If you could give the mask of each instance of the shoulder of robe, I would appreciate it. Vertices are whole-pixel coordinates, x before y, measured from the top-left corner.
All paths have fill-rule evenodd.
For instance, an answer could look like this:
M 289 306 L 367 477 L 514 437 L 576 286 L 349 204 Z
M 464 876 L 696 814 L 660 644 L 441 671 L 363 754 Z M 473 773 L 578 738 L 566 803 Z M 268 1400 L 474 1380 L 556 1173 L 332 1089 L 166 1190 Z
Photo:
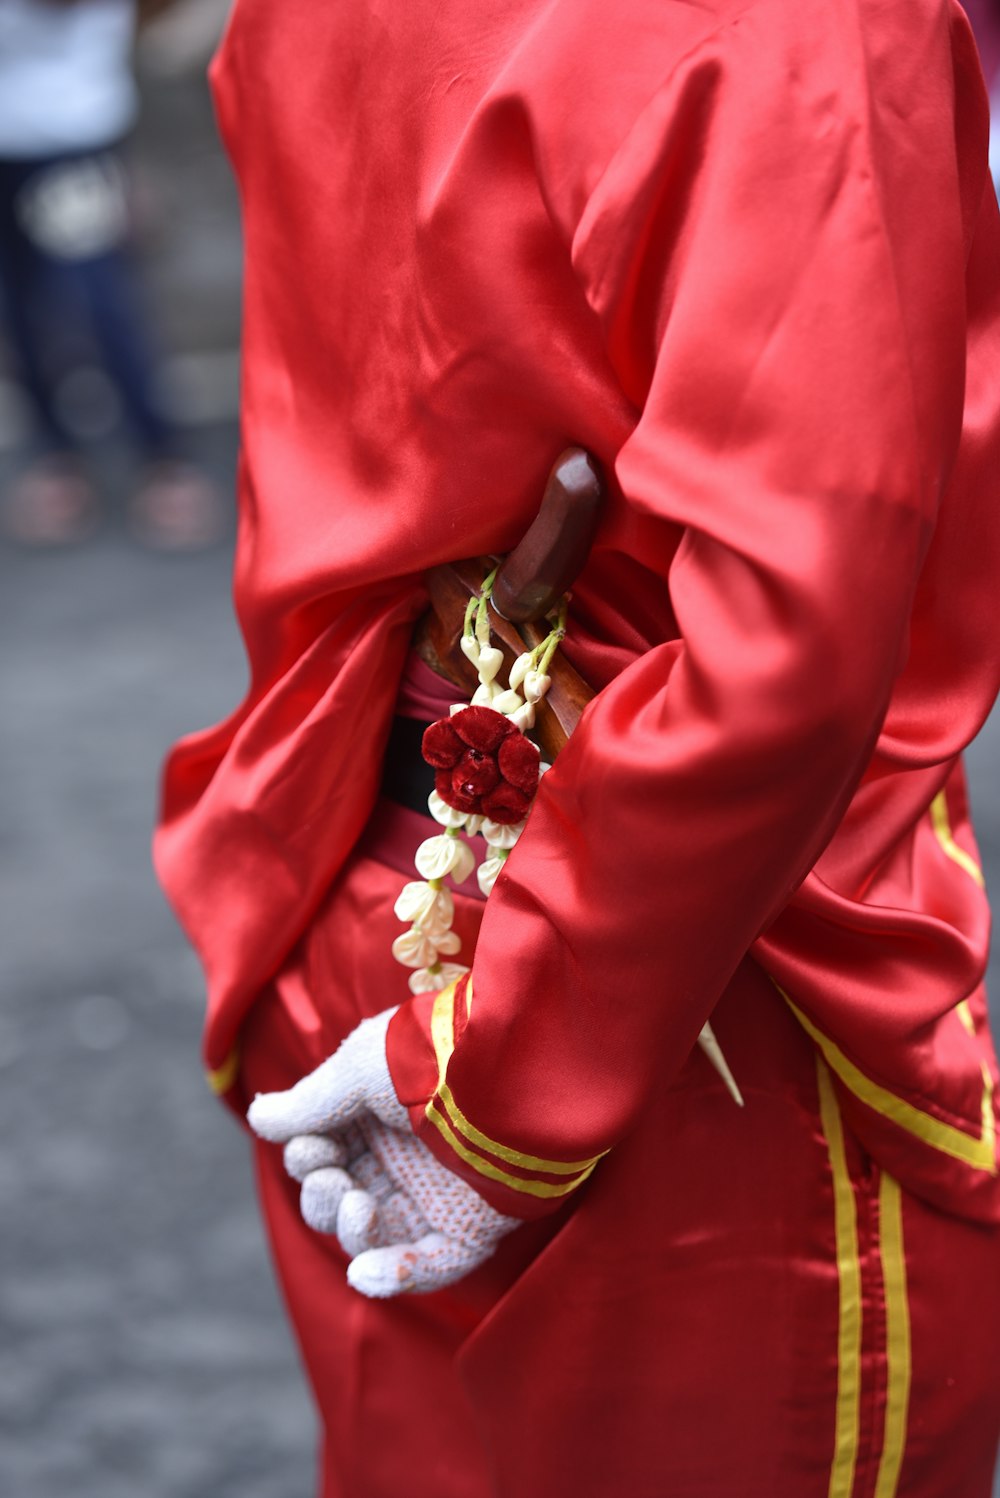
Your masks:
M 520 102 L 527 114 L 543 192 L 556 224 L 571 240 L 588 203 L 633 127 L 671 91 L 701 94 L 728 94 L 736 112 L 742 95 L 755 107 L 762 91 L 750 80 L 767 81 L 775 119 L 826 99 L 831 106 L 831 127 L 855 128 L 868 112 L 873 94 L 882 95 L 889 110 L 909 96 L 908 113 L 922 97 L 928 114 L 945 101 L 927 97 L 952 87 L 951 55 L 954 0 L 795 0 L 698 0 L 622 0 L 612 8 L 600 0 L 556 0 L 526 29 L 491 90 L 495 99 Z

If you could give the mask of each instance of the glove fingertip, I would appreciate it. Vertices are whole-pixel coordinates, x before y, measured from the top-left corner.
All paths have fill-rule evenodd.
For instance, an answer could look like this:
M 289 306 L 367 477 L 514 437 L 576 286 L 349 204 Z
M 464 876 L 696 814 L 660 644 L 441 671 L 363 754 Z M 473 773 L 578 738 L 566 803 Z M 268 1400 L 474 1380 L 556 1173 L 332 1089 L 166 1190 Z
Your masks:
M 418 1255 L 411 1248 L 387 1247 L 371 1249 L 360 1254 L 351 1261 L 347 1270 L 348 1283 L 353 1289 L 369 1298 L 385 1299 L 417 1289 L 414 1276 Z
M 353 1188 L 353 1183 L 347 1171 L 334 1167 L 316 1169 L 308 1174 L 300 1192 L 300 1212 L 305 1223 L 315 1231 L 324 1234 L 335 1234 L 340 1206 L 344 1198 Z
M 321 1169 L 344 1166 L 346 1159 L 346 1150 L 338 1139 L 326 1135 L 306 1134 L 295 1134 L 285 1146 L 283 1157 L 284 1169 L 294 1179 L 303 1184 L 311 1173 Z
M 339 1206 L 336 1232 L 341 1245 L 347 1255 L 352 1259 L 381 1244 L 377 1201 L 367 1190 L 353 1189 L 344 1196 Z
M 285 1142 L 297 1130 L 289 1129 L 285 1119 L 283 1104 L 284 1094 L 280 1093 L 257 1094 L 248 1109 L 246 1116 L 248 1124 L 255 1134 L 266 1141 L 277 1143 Z

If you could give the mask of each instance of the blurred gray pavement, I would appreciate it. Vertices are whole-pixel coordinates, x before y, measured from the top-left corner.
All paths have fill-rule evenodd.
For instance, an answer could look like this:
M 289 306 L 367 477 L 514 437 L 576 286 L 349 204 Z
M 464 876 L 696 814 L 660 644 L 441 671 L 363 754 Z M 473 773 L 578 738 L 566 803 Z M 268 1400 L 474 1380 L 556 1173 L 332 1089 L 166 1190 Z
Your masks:
M 122 457 L 109 452 L 108 520 L 96 541 L 72 553 L 45 555 L 0 550 L 0 1462 L 0 1498 L 308 1498 L 313 1489 L 314 1419 L 273 1284 L 256 1212 L 245 1140 L 208 1094 L 199 1069 L 202 978 L 156 887 L 147 857 L 162 753 L 180 733 L 219 720 L 241 697 L 245 668 L 229 605 L 229 545 L 192 558 L 152 557 L 128 542 L 120 519 L 126 480 Z M 201 459 L 227 488 L 231 483 L 236 432 L 230 420 L 239 295 L 234 195 L 213 137 L 207 97 L 196 77 L 183 76 L 151 84 L 136 154 L 148 195 L 146 228 L 151 294 L 165 333 L 165 361 Z M 991 886 L 1000 890 L 1000 719 L 996 718 L 970 756 L 974 803 Z M 19 433 L 10 400 L 0 439 L 9 466 Z
M 76 555 L 0 558 L 3 729 L 0 843 L 0 1203 L 0 1495 L 24 1498 L 307 1498 L 312 1489 L 314 1431 L 311 1411 L 272 1282 L 257 1216 L 244 1138 L 207 1092 L 199 1066 L 202 978 L 154 884 L 147 856 L 160 756 L 177 734 L 221 717 L 237 700 L 244 669 L 228 606 L 228 558 L 224 551 L 185 561 L 148 557 L 109 533 Z

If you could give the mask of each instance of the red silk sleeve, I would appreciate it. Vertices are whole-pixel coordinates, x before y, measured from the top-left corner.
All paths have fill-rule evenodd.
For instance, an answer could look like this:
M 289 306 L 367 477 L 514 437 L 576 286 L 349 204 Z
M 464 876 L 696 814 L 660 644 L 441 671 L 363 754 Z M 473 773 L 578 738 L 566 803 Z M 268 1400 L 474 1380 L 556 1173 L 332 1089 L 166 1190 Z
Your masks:
M 636 1121 L 653 1084 L 681 1067 L 723 988 L 757 937 L 776 918 L 831 838 L 863 774 L 904 662 L 913 592 L 959 443 L 965 349 L 965 198 L 985 188 L 985 170 L 965 172 L 945 120 L 952 110 L 946 15 L 915 21 L 927 34 L 896 48 L 861 8 L 757 6 L 702 42 L 677 66 L 631 128 L 587 203 L 572 245 L 574 266 L 637 420 L 612 476 L 632 509 L 663 524 L 662 574 L 681 632 L 627 667 L 595 700 L 540 790 L 527 825 L 488 902 L 470 984 L 400 1012 L 389 1033 L 389 1065 L 422 1139 L 500 1209 L 527 1217 L 556 1208 Z

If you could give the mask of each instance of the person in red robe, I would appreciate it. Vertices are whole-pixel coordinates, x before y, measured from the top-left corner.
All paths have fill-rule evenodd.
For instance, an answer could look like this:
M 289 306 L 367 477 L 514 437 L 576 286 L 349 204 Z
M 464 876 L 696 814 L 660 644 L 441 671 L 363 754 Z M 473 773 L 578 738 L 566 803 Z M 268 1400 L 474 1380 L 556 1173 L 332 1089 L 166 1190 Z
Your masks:
M 1000 534 L 1000 219 L 987 168 L 988 106 L 969 25 L 954 0 L 656 2 L 411 0 L 405 5 L 239 0 L 212 75 L 222 129 L 242 187 L 247 252 L 242 455 L 235 594 L 252 670 L 248 696 L 230 720 L 177 746 L 168 763 L 157 867 L 208 972 L 206 1059 L 213 1087 L 241 1114 L 254 1095 L 262 1132 L 323 1151 L 324 1118 L 295 1103 L 360 1057 L 352 1116 L 428 1167 L 423 1219 L 456 1181 L 496 1252 L 432 1293 L 362 1296 L 347 1281 L 367 1253 L 307 1224 L 279 1146 L 255 1142 L 261 1195 L 281 1280 L 323 1418 L 323 1497 L 575 1498 L 988 1498 L 999 1427 L 1000 1252 L 994 1057 L 983 990 L 989 919 L 960 762 L 1000 684 L 996 605 Z M 454 895 L 470 977 L 411 999 L 389 946 L 402 929 L 392 910 L 413 849 L 437 824 L 378 796 L 391 723 L 425 687 L 408 651 L 432 566 L 511 550 L 531 522 L 552 459 L 571 442 L 594 454 L 607 478 L 607 510 L 571 601 L 565 655 L 598 694 L 542 784 L 488 903 Z M 738 1109 L 694 1041 L 709 1017 L 746 1105 Z

